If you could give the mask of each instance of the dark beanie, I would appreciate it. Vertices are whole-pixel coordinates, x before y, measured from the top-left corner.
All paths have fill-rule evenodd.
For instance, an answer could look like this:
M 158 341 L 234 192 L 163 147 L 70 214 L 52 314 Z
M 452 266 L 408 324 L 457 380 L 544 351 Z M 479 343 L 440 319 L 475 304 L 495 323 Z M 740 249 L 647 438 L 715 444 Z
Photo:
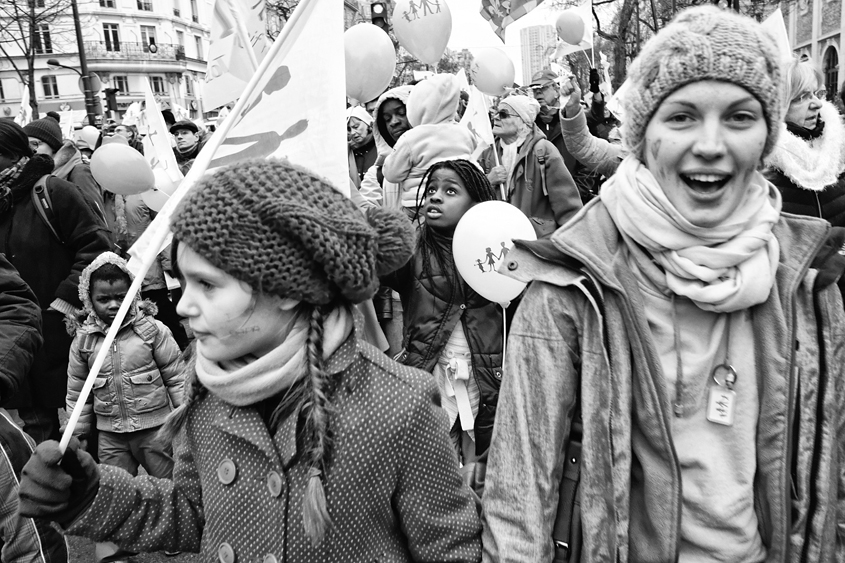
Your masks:
M 382 208 L 370 210 L 366 218 L 350 200 L 331 186 L 328 181 L 305 169 L 280 159 L 252 159 L 236 163 L 200 180 L 179 205 L 171 227 L 175 237 L 217 267 L 258 290 L 315 305 L 325 305 L 340 297 L 352 303 L 359 303 L 373 296 L 379 286 L 379 275 L 394 271 L 406 263 L 413 251 L 414 233 L 411 222 L 399 211 Z
M 58 151 L 62 147 L 63 141 L 63 137 L 59 123 L 51 118 L 47 117 L 33 121 L 25 126 L 23 130 L 27 136 L 36 138 L 48 144 L 54 151 Z
M 16 157 L 32 156 L 32 151 L 30 147 L 28 137 L 23 128 L 11 119 L 0 119 L 0 154 L 18 156 Z

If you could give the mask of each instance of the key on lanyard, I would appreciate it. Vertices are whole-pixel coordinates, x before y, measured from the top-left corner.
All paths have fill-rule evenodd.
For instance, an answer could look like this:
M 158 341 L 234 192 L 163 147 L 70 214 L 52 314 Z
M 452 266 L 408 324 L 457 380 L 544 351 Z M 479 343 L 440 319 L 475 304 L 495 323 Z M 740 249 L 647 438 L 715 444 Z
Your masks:
M 733 389 L 734 385 L 738 378 L 736 371 L 730 364 L 720 364 L 713 369 L 712 376 L 715 384 L 710 387 L 706 419 L 714 423 L 729 426 L 733 425 L 736 400 L 736 393 Z M 724 384 L 719 381 L 719 375 L 724 373 Z

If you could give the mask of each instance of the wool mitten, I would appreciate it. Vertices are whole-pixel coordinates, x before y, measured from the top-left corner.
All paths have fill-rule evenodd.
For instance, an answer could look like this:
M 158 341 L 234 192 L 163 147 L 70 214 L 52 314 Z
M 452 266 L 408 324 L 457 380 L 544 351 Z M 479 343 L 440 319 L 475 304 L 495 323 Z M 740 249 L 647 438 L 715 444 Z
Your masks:
M 22 471 L 19 493 L 20 500 L 19 509 L 22 516 L 55 521 L 63 525 L 70 523 L 91 505 L 99 487 L 99 469 L 91 456 L 81 448 L 78 440 L 74 437 L 69 444 L 64 456 L 60 452 L 58 441 L 47 441 L 38 445 Z

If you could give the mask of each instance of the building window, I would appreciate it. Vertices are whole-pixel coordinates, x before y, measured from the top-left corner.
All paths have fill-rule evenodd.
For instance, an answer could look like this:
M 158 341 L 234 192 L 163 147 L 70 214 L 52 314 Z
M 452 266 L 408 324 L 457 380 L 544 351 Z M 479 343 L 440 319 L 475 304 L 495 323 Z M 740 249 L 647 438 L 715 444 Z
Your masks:
M 151 26 L 140 26 L 142 44 L 146 47 L 146 46 L 157 43 L 156 38 L 155 27 Z
M 36 28 L 33 38 L 33 46 L 35 53 L 41 54 L 52 53 L 52 43 L 50 35 L 49 24 L 39 24 Z
M 34 7 L 39 8 L 44 8 L 45 6 L 45 0 L 34 0 Z M 28 5 L 33 8 L 33 0 L 29 0 Z
M 827 100 L 834 100 L 838 93 L 838 55 L 834 47 L 828 47 L 823 59 L 823 66 L 825 82 L 825 87 L 827 91 Z
M 173 0 L 173 12 L 174 16 L 179 17 L 180 17 L 181 13 L 180 7 L 179 0 Z
M 100 7 L 109 8 L 115 8 L 115 0 L 99 0 L 99 3 Z
M 153 10 L 152 5 L 152 0 L 137 0 L 137 6 L 138 10 L 147 11 L 151 11 Z
M 56 79 L 56 77 L 51 75 L 46 75 L 41 77 L 42 84 L 45 98 L 57 98 L 59 95 Z
M 195 36 L 196 50 L 198 60 L 204 60 L 203 45 L 202 36 Z
M 120 51 L 119 27 L 118 24 L 104 23 L 103 27 L 105 47 L 107 51 Z
M 2 80 L 0 80 L 0 102 L 5 102 L 5 95 Z
M 150 80 L 152 88 L 154 94 L 162 94 L 160 95 L 166 94 L 165 87 L 164 79 L 159 76 L 151 76 Z
M 197 4 L 196 0 L 190 0 L 191 11 L 192 15 L 192 21 L 196 23 L 199 21 L 197 9 Z
M 194 96 L 193 79 L 191 76 L 186 76 L 185 81 L 186 96 Z
M 114 88 L 117 88 L 121 93 L 125 94 L 129 92 L 128 80 L 128 76 L 113 76 L 112 79 Z

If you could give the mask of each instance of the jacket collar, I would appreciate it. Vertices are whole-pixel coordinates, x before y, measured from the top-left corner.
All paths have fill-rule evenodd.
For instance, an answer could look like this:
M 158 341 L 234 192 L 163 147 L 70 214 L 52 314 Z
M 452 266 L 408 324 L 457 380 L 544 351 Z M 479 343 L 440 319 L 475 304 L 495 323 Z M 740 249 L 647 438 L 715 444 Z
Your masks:
M 571 221 L 561 227 L 548 240 L 532 241 L 515 241 L 516 248 L 508 256 L 508 264 L 518 262 L 518 266 L 507 265 L 503 270 L 510 276 L 527 282 L 536 279 L 557 285 L 569 285 L 574 281 L 573 272 L 589 273 L 604 288 L 623 292 L 628 266 L 622 250 L 623 241 L 619 232 L 602 202 L 597 198 L 584 207 Z M 800 282 L 826 238 L 830 227 L 825 221 L 814 218 L 783 213 L 773 231 L 780 245 L 780 265 L 777 276 L 781 291 L 793 289 Z M 565 266 L 569 273 L 561 271 L 560 266 Z

